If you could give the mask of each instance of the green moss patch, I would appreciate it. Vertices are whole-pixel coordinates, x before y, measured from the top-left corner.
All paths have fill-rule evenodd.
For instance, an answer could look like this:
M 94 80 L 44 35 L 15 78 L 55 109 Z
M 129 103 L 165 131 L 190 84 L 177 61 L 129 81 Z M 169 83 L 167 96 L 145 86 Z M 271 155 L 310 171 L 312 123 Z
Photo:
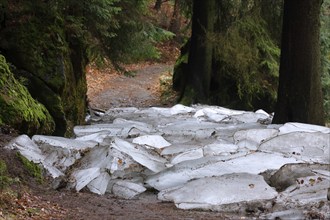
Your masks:
M 51 133 L 54 129 L 54 122 L 47 109 L 41 104 L 32 98 L 30 94 L 27 89 L 16 80 L 11 72 L 7 63 L 4 56 L 0 55 L 0 107 L 1 105 L 0 114 L 0 123 L 8 124 L 22 132 L 30 134 L 37 133 Z
M 30 175 L 36 179 L 39 183 L 42 183 L 43 181 L 43 177 L 42 172 L 43 174 L 43 169 L 38 165 L 30 161 L 18 152 L 17 151 L 16 155 L 21 162 L 22 162 L 24 167 L 26 168 Z

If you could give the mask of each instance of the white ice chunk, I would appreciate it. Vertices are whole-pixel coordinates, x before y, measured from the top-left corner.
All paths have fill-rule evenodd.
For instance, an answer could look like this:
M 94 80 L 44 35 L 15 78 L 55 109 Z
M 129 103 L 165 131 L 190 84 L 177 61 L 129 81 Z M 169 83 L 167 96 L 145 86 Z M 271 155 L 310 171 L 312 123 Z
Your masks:
M 232 116 L 232 118 L 237 120 L 243 123 L 249 123 L 258 122 L 259 120 L 263 120 L 268 118 L 268 116 L 264 115 L 264 114 L 248 112 L 249 113 L 239 114 L 241 115 L 236 115 Z
M 111 178 L 110 175 L 106 172 L 102 172 L 100 175 L 93 180 L 87 185 L 88 189 L 92 192 L 100 195 L 104 195 L 106 191 L 108 184 Z
M 185 106 L 181 104 L 177 104 L 171 108 L 170 107 L 170 111 L 171 115 L 183 114 L 188 113 L 195 111 L 195 109 L 190 107 Z
M 84 141 L 93 142 L 93 141 L 97 143 L 103 143 L 105 138 L 109 137 L 110 136 L 110 132 L 105 131 L 103 132 L 93 133 L 91 134 L 82 136 L 75 138 L 75 140 L 82 141 Z
M 35 163 L 39 163 L 44 161 L 45 157 L 42 153 L 42 152 L 36 144 L 26 135 L 20 135 L 9 142 L 6 146 L 6 148 L 10 149 L 14 149 L 19 150 L 20 153 L 29 160 Z
M 268 117 L 270 117 L 270 115 L 268 113 L 261 109 L 258 110 L 254 112 L 258 114 L 263 114 Z
M 50 146 L 64 148 L 66 149 L 83 150 L 90 148 L 92 148 L 97 145 L 95 142 L 83 141 L 76 140 L 74 139 L 70 139 L 62 137 L 50 136 L 38 135 L 34 135 L 32 138 L 33 141 L 40 146 Z
M 132 157 L 135 161 L 149 169 L 154 172 L 158 172 L 165 169 L 165 163 L 168 161 L 156 154 L 152 154 L 151 151 L 148 151 L 144 148 L 139 146 L 135 146 L 132 144 L 126 141 L 122 140 L 116 137 L 114 142 L 111 146 L 124 153 L 127 154 Z
M 90 168 L 81 170 L 77 170 L 74 172 L 73 172 L 71 176 L 74 180 L 75 187 L 76 191 L 80 191 L 83 188 L 93 180 L 101 174 L 101 169 L 96 167 L 94 168 Z
M 221 144 L 213 143 L 215 144 L 211 144 L 207 145 L 203 148 L 204 156 L 209 156 L 226 155 L 232 153 L 237 152 L 238 148 L 238 146 L 234 144 L 225 144 L 219 143 Z
M 285 124 L 279 128 L 280 132 L 280 134 L 284 134 L 294 132 L 300 131 L 301 132 L 319 132 L 327 134 L 330 134 L 330 128 L 322 126 L 314 125 L 310 124 L 298 123 L 294 123 L 290 122 Z
M 251 129 L 247 130 L 243 130 L 237 131 L 234 135 L 234 140 L 237 145 L 241 148 L 246 148 L 252 150 L 257 150 L 257 149 L 262 142 L 276 136 L 278 134 L 278 130 L 274 129 Z
M 245 172 L 254 174 L 258 174 L 267 170 L 278 169 L 285 164 L 290 163 L 296 163 L 301 162 L 294 158 L 290 158 L 277 154 L 270 154 L 261 152 L 257 152 L 244 156 L 235 157 L 235 154 L 232 159 L 224 160 L 222 156 L 209 157 L 205 157 L 195 160 L 184 161 L 169 168 L 161 172 L 148 177 L 146 181 L 149 185 L 159 190 L 181 185 L 192 179 L 215 176 L 232 173 L 238 173 Z
M 219 125 L 220 124 L 209 122 L 204 122 L 202 123 L 196 119 L 191 119 L 187 120 L 177 120 L 174 122 L 158 128 L 158 129 L 166 135 L 181 136 L 189 136 L 197 138 L 209 138 L 216 133 L 216 130 Z
M 140 194 L 146 190 L 147 189 L 139 184 L 128 181 L 120 180 L 115 182 L 112 188 L 112 193 L 117 196 L 123 198 L 127 199 L 131 199 Z
M 194 149 L 187 151 L 186 151 L 182 153 L 177 155 L 170 160 L 171 164 L 176 164 L 182 162 L 182 161 L 191 160 L 197 159 L 203 157 L 203 149 L 199 148 L 200 149 Z
M 330 134 L 326 134 L 319 132 L 307 133 L 309 132 L 294 132 L 286 134 L 277 136 L 265 142 L 260 145 L 259 150 L 267 152 L 277 152 L 293 156 L 304 159 L 308 162 L 330 163 Z
M 228 174 L 216 177 L 203 178 L 191 181 L 182 186 L 171 189 L 163 190 L 158 195 L 159 200 L 174 201 L 177 207 L 183 209 L 200 209 L 220 211 L 234 211 L 240 206 L 236 203 L 246 203 L 258 201 L 272 200 L 277 196 L 277 192 L 268 185 L 267 185 L 262 176 L 245 173 L 236 173 L 232 174 Z
M 89 135 L 95 133 L 101 132 L 103 133 L 108 132 L 108 135 L 111 136 L 120 136 L 124 127 L 122 126 L 124 125 L 116 124 L 117 125 L 111 124 L 95 124 L 93 125 L 75 126 L 74 128 L 74 132 L 76 136 L 80 137 L 81 136 Z
M 132 142 L 136 144 L 143 145 L 147 145 L 147 146 L 159 149 L 167 147 L 171 145 L 171 143 L 170 143 L 163 138 L 162 136 L 158 135 L 145 135 L 143 136 L 139 136 L 141 137 L 134 138 Z
M 197 143 L 179 143 L 177 144 L 172 144 L 171 146 L 167 147 L 162 150 L 161 155 L 170 155 L 182 153 L 186 151 L 189 151 L 194 149 L 201 148 Z

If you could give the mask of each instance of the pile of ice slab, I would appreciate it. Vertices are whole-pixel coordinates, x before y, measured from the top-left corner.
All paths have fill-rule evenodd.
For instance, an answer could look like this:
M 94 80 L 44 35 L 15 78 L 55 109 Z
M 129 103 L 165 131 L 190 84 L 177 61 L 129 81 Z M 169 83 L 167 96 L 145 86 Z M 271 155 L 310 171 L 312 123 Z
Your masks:
M 272 116 L 261 110 L 255 112 L 239 111 L 220 107 L 199 105 L 190 107 L 179 105 L 169 108 L 119 108 L 111 109 L 98 118 L 91 118 L 91 124 L 74 128 L 75 138 L 69 138 L 35 135 L 31 139 L 25 135 L 20 136 L 8 144 L 8 148 L 19 150 L 21 154 L 30 160 L 43 166 L 54 179 L 54 188 L 64 187 L 78 191 L 84 188 L 98 194 L 112 193 L 117 196 L 128 199 L 135 198 L 148 189 L 159 190 L 158 199 L 165 201 L 173 201 L 178 208 L 187 209 L 201 209 L 217 211 L 250 213 L 264 218 L 307 218 L 311 216 L 330 219 L 329 197 L 330 181 L 330 129 L 326 127 L 297 123 L 289 123 L 282 125 L 270 124 Z

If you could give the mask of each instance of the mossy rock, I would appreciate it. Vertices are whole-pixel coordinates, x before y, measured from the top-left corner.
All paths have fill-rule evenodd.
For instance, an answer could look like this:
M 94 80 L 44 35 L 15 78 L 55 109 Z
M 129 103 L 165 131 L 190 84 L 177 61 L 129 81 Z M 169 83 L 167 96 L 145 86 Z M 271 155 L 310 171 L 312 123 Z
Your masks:
M 74 125 L 84 123 L 86 110 L 86 97 L 87 89 L 85 73 L 85 68 L 87 61 L 84 45 L 78 37 L 67 32 L 63 19 L 60 14 L 42 14 L 41 18 L 37 16 L 29 18 L 29 20 L 22 20 L 22 24 L 12 27 L 6 27 L 0 35 L 0 48 L 7 59 L 18 68 L 14 72 L 15 78 L 23 77 L 27 80 L 25 85 L 28 89 L 33 98 L 37 100 L 45 106 L 55 122 L 55 128 L 54 135 L 66 136 L 70 136 Z
M 11 72 L 4 56 L 0 55 L 0 122 L 5 124 L 10 125 L 15 128 L 22 132 L 29 134 L 40 133 L 50 133 L 54 131 L 54 122 L 51 116 L 45 106 L 33 99 L 27 89 L 16 80 Z
M 36 179 L 39 183 L 42 183 L 43 181 L 43 170 L 39 165 L 34 163 L 31 161 L 30 161 L 21 154 L 18 151 L 16 154 L 17 158 L 21 161 L 24 167 L 32 177 Z

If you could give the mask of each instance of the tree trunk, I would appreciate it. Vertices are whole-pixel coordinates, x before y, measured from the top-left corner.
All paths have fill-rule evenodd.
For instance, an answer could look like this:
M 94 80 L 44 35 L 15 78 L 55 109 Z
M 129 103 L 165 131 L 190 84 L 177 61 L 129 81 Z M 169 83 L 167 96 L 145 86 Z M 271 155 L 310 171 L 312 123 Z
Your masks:
M 212 41 L 208 38 L 214 29 L 215 7 L 216 0 L 210 0 L 204 1 L 198 0 L 194 0 L 193 5 L 192 33 L 191 40 L 191 44 L 189 52 L 188 65 L 188 74 L 190 74 L 186 76 L 186 84 L 180 101 L 184 104 L 201 103 L 206 103 L 209 95 L 210 86 L 212 69 Z
M 181 21 L 180 12 L 179 1 L 181 0 L 175 0 L 173 12 L 170 24 L 169 30 L 177 35 L 178 35 L 181 27 L 180 26 Z
M 280 78 L 278 92 L 278 100 L 273 123 L 298 122 L 324 125 L 324 116 L 322 92 L 321 88 L 320 65 L 320 44 L 319 40 L 320 30 L 320 8 L 323 0 L 285 0 L 284 7 L 284 11 L 282 37 L 281 51 L 280 70 Z
M 163 0 L 156 0 L 154 7 L 155 10 L 158 11 L 161 9 L 162 1 Z

